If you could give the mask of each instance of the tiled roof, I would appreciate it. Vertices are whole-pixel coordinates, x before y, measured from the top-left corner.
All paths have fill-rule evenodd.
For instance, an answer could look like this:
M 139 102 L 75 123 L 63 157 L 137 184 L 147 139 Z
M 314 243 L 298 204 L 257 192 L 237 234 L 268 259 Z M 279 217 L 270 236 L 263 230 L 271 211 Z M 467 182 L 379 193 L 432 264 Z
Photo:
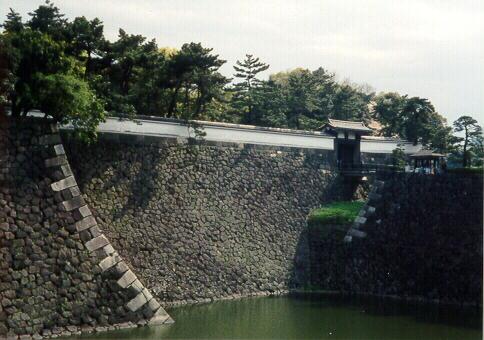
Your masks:
M 366 132 L 370 132 L 373 131 L 369 128 L 365 126 L 363 122 L 351 121 L 345 121 L 341 120 L 329 119 L 329 121 L 327 125 L 335 129 L 339 129 L 357 131 Z
M 445 157 L 445 155 L 443 154 L 433 152 L 430 150 L 423 150 L 423 149 L 413 154 L 411 154 L 410 157 L 418 158 L 437 157 Z

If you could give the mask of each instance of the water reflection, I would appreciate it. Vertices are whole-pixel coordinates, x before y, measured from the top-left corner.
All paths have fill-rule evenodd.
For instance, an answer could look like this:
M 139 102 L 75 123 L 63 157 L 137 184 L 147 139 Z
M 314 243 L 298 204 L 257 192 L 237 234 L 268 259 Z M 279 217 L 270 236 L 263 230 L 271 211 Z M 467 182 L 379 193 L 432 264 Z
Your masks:
M 134 339 L 218 339 L 222 338 L 239 339 L 471 339 L 481 339 L 482 316 L 478 310 L 396 303 L 392 301 L 348 298 L 333 296 L 309 296 L 251 298 L 233 301 L 224 301 L 201 305 L 179 307 L 168 311 L 177 322 L 173 325 L 111 332 L 87 337 L 91 338 Z

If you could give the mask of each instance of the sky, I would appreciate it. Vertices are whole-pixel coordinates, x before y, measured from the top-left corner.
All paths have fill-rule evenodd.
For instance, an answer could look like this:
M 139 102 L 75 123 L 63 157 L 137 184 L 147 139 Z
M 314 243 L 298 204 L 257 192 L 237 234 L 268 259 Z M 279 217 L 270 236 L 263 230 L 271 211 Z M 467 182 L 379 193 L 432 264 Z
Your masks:
M 461 115 L 471 115 L 484 125 L 484 0 L 478 0 L 281 0 L 64 0 L 58 0 L 53 2 L 71 19 L 77 16 L 98 17 L 104 22 L 105 34 L 108 39 L 115 40 L 120 27 L 129 33 L 141 34 L 150 39 L 155 38 L 160 47 L 178 47 L 187 42 L 200 42 L 206 47 L 210 47 L 227 62 L 220 71 L 231 78 L 235 61 L 243 59 L 246 53 L 255 55 L 271 66 L 263 76 L 300 67 L 312 69 L 322 67 L 336 74 L 338 79 L 369 85 L 377 92 L 396 92 L 430 99 L 438 111 L 451 123 Z M 28 13 L 44 2 L 39 0 L 0 0 L 0 14 L 3 22 L 10 6 L 26 18 Z

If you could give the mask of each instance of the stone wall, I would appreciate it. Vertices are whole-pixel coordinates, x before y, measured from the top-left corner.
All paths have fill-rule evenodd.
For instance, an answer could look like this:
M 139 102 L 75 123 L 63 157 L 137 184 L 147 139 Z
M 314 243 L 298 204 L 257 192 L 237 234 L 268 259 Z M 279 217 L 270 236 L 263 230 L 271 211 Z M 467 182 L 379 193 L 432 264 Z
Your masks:
M 69 165 L 56 127 L 44 121 L 30 120 L 19 122 L 0 116 L 0 337 L 20 335 L 39 337 L 49 337 L 133 326 L 149 323 L 162 323 L 170 320 L 167 314 L 119 255 L 102 233 L 84 200 Z
M 332 168 L 332 152 L 317 150 L 267 147 L 246 145 L 202 143 L 198 145 L 188 144 L 176 139 L 156 139 L 136 136 L 102 135 L 98 143 L 88 146 L 64 138 L 68 156 L 85 197 L 106 234 L 123 256 L 129 261 L 146 284 L 163 303 L 173 304 L 251 295 L 277 293 L 302 284 L 307 281 L 307 241 L 304 233 L 307 214 L 311 209 L 331 200 L 350 197 L 353 189 L 352 183 L 344 184 Z M 110 142 L 107 137 L 114 137 L 117 141 Z
M 350 236 L 351 242 L 342 242 L 345 234 L 335 229 L 327 237 L 321 237 L 316 230 L 310 234 L 311 279 L 310 284 L 313 288 L 326 289 L 385 296 L 389 295 L 398 297 L 459 304 L 464 303 L 482 305 L 482 267 L 483 197 L 482 192 L 483 176 L 447 174 L 434 176 L 411 174 L 387 174 L 381 176 L 374 184 L 380 187 L 370 193 L 368 203 L 346 236 Z
M 231 144 L 190 143 L 184 140 L 103 134 L 97 143 L 84 145 L 64 135 L 63 144 L 54 126 L 34 120 L 17 122 L 4 119 L 0 122 L 0 336 L 18 334 L 51 336 L 171 321 L 157 301 L 169 304 L 184 303 L 262 294 L 272 294 L 306 286 L 334 290 L 455 302 L 480 303 L 482 287 L 482 176 L 439 175 L 433 176 L 396 174 L 384 176 L 374 183 L 379 188 L 371 194 L 365 211 L 348 235 L 355 236 L 350 243 L 343 243 L 345 232 L 338 227 L 329 233 L 306 227 L 306 216 L 311 209 L 332 200 L 348 199 L 354 194 L 356 182 L 346 182 L 334 172 L 332 151 Z

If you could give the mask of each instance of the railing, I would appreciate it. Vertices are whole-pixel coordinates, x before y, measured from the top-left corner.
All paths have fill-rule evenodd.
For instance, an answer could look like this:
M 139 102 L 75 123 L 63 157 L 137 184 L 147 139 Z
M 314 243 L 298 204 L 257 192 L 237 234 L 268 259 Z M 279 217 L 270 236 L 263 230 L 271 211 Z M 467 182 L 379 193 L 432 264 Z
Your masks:
M 358 163 L 360 164 L 344 163 L 339 163 L 338 168 L 342 174 L 357 176 L 372 174 L 379 172 L 403 172 L 406 170 L 403 168 L 392 165 L 382 164 L 366 164 Z

